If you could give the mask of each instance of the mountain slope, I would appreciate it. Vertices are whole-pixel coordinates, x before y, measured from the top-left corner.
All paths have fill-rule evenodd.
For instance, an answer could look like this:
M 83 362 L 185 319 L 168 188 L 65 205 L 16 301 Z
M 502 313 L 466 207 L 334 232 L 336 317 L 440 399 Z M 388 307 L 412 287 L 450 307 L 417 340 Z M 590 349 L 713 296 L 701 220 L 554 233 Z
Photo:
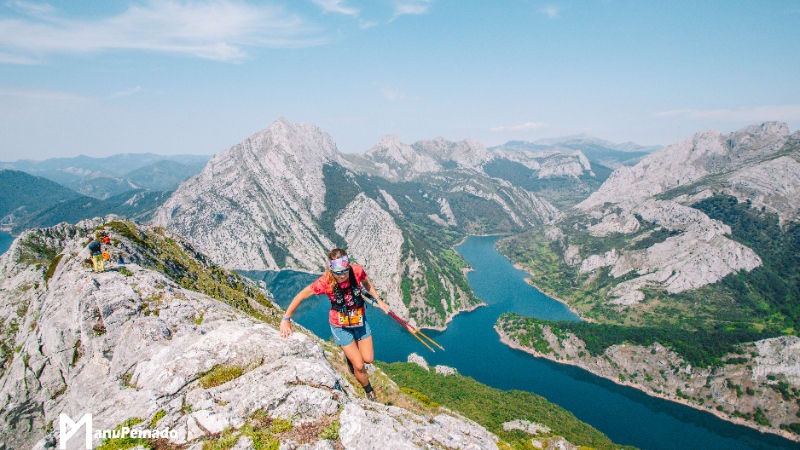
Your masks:
M 67 188 L 42 177 L 36 177 L 20 171 L 0 169 L 0 225 L 10 228 L 23 221 L 36 212 L 50 207 L 58 203 L 79 197 L 79 194 Z
M 13 230 L 18 233 L 26 229 L 50 226 L 63 222 L 74 223 L 84 219 L 112 214 L 136 220 L 147 221 L 155 210 L 159 206 L 171 195 L 172 191 L 157 191 L 135 190 L 122 193 L 104 200 L 83 196 L 63 202 L 30 215 L 16 225 Z
M 159 191 L 173 190 L 182 182 L 199 173 L 205 164 L 196 164 L 188 165 L 169 160 L 161 160 L 126 173 L 124 177 L 132 183 L 144 189 Z
M 616 170 L 601 188 L 577 207 L 585 210 L 607 203 L 636 202 L 677 187 L 691 184 L 707 176 L 731 171 L 775 156 L 790 139 L 789 129 L 786 124 L 774 122 L 766 122 L 760 125 L 754 125 L 726 135 L 713 130 L 696 134 L 695 136 L 666 147 L 662 150 L 647 157 L 633 167 L 622 167 Z

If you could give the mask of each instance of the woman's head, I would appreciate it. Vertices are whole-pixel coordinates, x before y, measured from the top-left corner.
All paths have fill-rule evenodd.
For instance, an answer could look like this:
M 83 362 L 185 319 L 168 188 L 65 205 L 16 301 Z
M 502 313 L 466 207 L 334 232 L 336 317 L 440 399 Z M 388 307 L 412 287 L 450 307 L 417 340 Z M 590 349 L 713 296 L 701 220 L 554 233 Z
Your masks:
M 348 279 L 349 261 L 346 251 L 340 248 L 335 248 L 329 252 L 328 259 L 327 274 L 331 289 L 335 289 L 338 283 L 342 283 Z

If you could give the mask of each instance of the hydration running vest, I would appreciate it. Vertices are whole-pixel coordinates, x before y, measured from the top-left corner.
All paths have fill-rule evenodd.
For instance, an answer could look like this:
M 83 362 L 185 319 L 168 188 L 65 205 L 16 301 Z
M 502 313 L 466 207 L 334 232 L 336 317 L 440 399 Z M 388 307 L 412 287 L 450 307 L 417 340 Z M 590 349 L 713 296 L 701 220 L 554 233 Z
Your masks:
M 348 309 L 353 310 L 360 308 L 364 305 L 364 300 L 362 296 L 362 290 L 359 285 L 354 274 L 352 267 L 348 268 L 349 278 L 349 288 L 345 289 L 340 288 L 338 283 L 335 283 L 334 295 L 334 299 L 332 303 L 332 308 L 339 312 L 346 312 Z M 347 308 L 345 296 L 347 290 L 350 290 L 354 304 L 351 308 Z

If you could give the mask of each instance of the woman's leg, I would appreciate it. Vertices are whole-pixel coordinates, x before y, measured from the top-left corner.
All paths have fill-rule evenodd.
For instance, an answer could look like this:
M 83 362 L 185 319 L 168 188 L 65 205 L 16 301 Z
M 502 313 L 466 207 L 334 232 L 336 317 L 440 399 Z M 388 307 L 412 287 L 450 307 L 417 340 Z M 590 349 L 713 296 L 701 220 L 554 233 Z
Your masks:
M 359 350 L 359 347 L 355 340 L 349 344 L 341 347 L 344 351 L 345 355 L 351 363 L 354 370 L 354 374 L 356 378 L 363 387 L 369 384 L 368 376 L 364 366 L 364 361 Z M 370 341 L 370 354 L 372 350 L 371 339 Z
M 356 341 L 358 350 L 361 356 L 362 361 L 366 364 L 372 363 L 374 359 L 374 353 L 372 336 L 371 335 L 363 339 Z

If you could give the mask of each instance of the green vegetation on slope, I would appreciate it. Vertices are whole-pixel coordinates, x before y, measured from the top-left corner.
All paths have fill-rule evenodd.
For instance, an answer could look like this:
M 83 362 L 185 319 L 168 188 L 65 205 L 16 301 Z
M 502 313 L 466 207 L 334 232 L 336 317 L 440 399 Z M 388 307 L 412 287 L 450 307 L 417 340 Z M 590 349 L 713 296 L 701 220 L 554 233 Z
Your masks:
M 159 205 L 160 206 L 173 192 L 135 190 L 122 193 L 104 200 L 83 196 L 56 204 L 29 216 L 24 220 L 19 222 L 15 227 L 17 231 L 26 229 L 52 226 L 62 222 L 76 223 L 81 220 L 96 217 L 102 217 L 109 214 L 113 214 L 137 220 L 147 220 Z
M 703 200 L 691 206 L 704 212 L 710 217 L 721 221 L 731 227 L 733 239 L 751 248 L 761 257 L 763 265 L 751 271 L 729 276 L 723 282 L 730 292 L 735 303 L 748 309 L 768 326 L 778 328 L 787 334 L 796 334 L 800 329 L 800 222 L 789 222 L 782 228 L 776 215 L 754 209 L 749 202 L 739 202 L 735 197 L 720 195 Z
M 81 195 L 59 184 L 44 178 L 31 175 L 20 171 L 0 169 L 0 218 L 20 208 L 24 210 L 22 216 L 24 217 L 37 211 L 48 208 L 63 201 L 73 199 Z
M 549 427 L 553 436 L 562 436 L 574 444 L 602 449 L 621 448 L 596 429 L 578 419 L 568 411 L 535 394 L 516 390 L 502 391 L 483 384 L 471 378 L 459 375 L 445 376 L 432 371 L 427 371 L 415 364 L 398 362 L 390 364 L 375 362 L 379 367 L 402 388 L 409 389 L 425 396 L 430 402 L 434 402 L 458 412 L 480 424 L 517 448 L 528 448 L 531 436 L 519 430 L 507 431 L 503 429 L 502 424 L 515 419 L 529 420 Z
M 583 175 L 577 178 L 573 177 L 552 177 L 540 179 L 535 171 L 520 163 L 504 159 L 495 159 L 484 165 L 484 171 L 490 176 L 503 179 L 514 185 L 530 191 L 543 198 L 561 210 L 569 208 L 587 198 L 590 194 L 598 189 L 611 173 L 611 169 L 595 163 L 590 163 L 595 176 Z
M 543 320 L 511 313 L 505 313 L 499 317 L 497 324 L 505 333 L 526 332 L 520 338 L 520 343 L 544 353 L 549 353 L 549 346 L 542 333 L 541 326 L 548 326 L 556 336 L 563 337 L 570 332 L 586 344 L 587 351 L 593 356 L 602 355 L 609 346 L 625 343 L 647 347 L 657 342 L 670 348 L 694 366 L 700 367 L 717 366 L 722 364 L 722 356 L 738 351 L 737 344 L 776 336 L 776 333 L 761 331 L 746 327 L 720 327 L 689 332 L 683 327 L 678 326 L 646 327 L 637 327 L 581 322 Z
M 143 252 L 145 257 L 139 264 L 155 269 L 164 274 L 184 288 L 200 292 L 220 300 L 254 317 L 275 323 L 279 314 L 276 310 L 271 318 L 266 316 L 260 311 L 275 309 L 260 290 L 245 281 L 237 273 L 209 264 L 204 256 L 192 248 L 188 243 L 177 241 L 167 236 L 166 231 L 156 226 L 153 232 L 142 232 L 133 223 L 125 221 L 113 221 L 100 226 L 96 230 L 109 228 L 132 241 Z M 258 303 L 262 308 L 255 308 L 250 301 Z

